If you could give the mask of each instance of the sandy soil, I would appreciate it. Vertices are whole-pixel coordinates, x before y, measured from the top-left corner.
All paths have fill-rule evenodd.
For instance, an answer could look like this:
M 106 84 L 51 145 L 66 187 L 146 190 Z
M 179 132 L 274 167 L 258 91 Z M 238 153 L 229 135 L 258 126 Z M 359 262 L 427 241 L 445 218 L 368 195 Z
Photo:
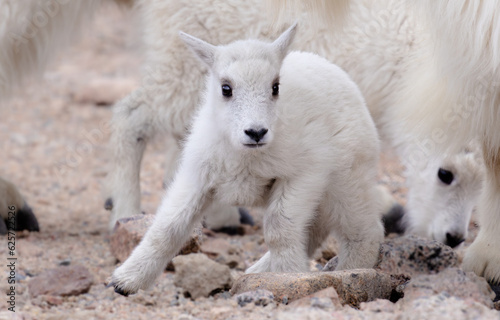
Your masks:
M 113 8 L 105 8 L 76 44 L 58 55 L 41 80 L 31 81 L 20 89 L 8 104 L 0 109 L 0 175 L 16 183 L 37 215 L 42 231 L 38 233 L 18 233 L 16 252 L 19 263 L 17 270 L 20 280 L 17 286 L 16 314 L 23 319 L 103 319 L 126 318 L 142 319 L 157 318 L 190 318 L 216 319 L 252 317 L 258 319 L 271 317 L 275 307 L 238 307 L 234 300 L 208 298 L 195 301 L 185 300 L 172 283 L 172 273 L 164 273 L 153 289 L 138 294 L 127 299 L 114 293 L 111 288 L 106 289 L 104 283 L 116 266 L 115 258 L 110 254 L 107 224 L 109 213 L 103 209 L 102 185 L 111 158 L 106 145 L 110 133 L 105 124 L 111 117 L 111 108 L 95 100 L 100 94 L 117 97 L 126 93 L 139 82 L 142 53 L 140 34 L 137 30 L 133 14 Z M 95 283 L 87 294 L 53 300 L 43 297 L 31 298 L 27 289 L 27 283 L 44 270 L 57 267 L 60 262 L 68 259 L 74 264 L 85 265 L 94 276 Z M 141 178 L 143 210 L 153 214 L 161 196 L 163 169 L 163 146 L 160 139 L 148 147 Z M 405 190 L 399 164 L 389 157 L 384 157 L 381 179 L 404 204 Z M 0 288 L 3 293 L 7 289 L 6 268 L 0 267 Z M 7 257 L 7 243 L 2 239 L 0 243 L 0 257 Z M 0 300 L 0 310 L 6 310 L 5 298 Z M 255 246 L 255 259 L 261 253 L 261 247 Z M 10 316 L 3 311 L 0 318 Z

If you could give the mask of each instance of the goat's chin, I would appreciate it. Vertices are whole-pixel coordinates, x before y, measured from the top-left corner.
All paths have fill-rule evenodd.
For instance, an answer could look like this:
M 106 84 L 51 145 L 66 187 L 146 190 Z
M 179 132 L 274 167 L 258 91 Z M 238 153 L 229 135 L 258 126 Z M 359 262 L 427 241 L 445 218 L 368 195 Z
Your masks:
M 254 144 L 243 144 L 243 147 L 246 149 L 262 149 L 267 147 L 267 143 L 256 143 Z

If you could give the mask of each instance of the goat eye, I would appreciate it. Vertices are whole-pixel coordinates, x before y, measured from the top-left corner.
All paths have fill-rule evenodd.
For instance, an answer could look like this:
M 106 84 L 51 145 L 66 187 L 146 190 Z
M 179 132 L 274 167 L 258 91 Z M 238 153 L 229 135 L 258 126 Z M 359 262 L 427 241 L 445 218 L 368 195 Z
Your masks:
M 221 88 L 222 90 L 222 95 L 226 97 L 231 97 L 232 95 L 232 89 L 229 85 L 225 84 L 224 85 L 223 84 Z
M 273 96 L 277 96 L 279 93 L 279 83 L 274 83 L 272 87 L 272 91 L 273 89 L 272 94 Z
M 454 178 L 454 176 L 452 172 L 441 168 L 438 171 L 438 177 L 444 184 L 449 185 L 453 182 Z

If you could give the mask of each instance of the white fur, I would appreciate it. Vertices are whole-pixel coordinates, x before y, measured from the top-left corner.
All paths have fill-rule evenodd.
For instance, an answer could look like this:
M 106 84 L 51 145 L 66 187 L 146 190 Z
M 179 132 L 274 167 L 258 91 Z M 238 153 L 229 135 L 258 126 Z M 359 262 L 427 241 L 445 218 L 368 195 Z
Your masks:
M 446 233 L 454 233 L 466 229 L 476 196 L 477 184 L 462 180 L 458 188 L 438 188 L 437 171 L 444 166 L 452 167 L 456 176 L 469 175 L 476 181 L 481 179 L 481 161 L 466 161 L 469 157 L 460 150 L 447 153 L 436 149 L 427 150 L 427 142 L 414 147 L 416 134 L 401 124 L 407 117 L 398 99 L 405 90 L 403 79 L 410 79 L 414 54 L 422 51 L 427 38 L 403 2 L 391 0 L 381 1 L 357 0 L 350 4 L 350 15 L 341 32 L 330 31 L 319 23 L 311 25 L 308 15 L 299 17 L 301 26 L 292 48 L 317 53 L 343 67 L 360 87 L 383 140 L 397 148 L 403 161 L 408 168 L 407 174 L 409 185 L 408 223 L 412 231 L 446 243 Z M 213 1 L 209 7 L 202 1 L 175 1 L 167 3 L 158 0 L 142 3 L 149 60 L 142 88 L 116 106 L 111 145 L 114 155 L 113 167 L 108 178 L 108 195 L 113 199 L 114 207 L 110 221 L 110 229 L 118 218 L 140 213 L 139 170 L 145 143 L 157 133 L 175 137 L 178 142 L 185 136 L 188 124 L 198 102 L 198 93 L 203 88 L 203 76 L 206 72 L 188 52 L 176 35 L 177 30 L 181 29 L 219 44 L 222 38 L 230 40 L 248 37 L 267 38 L 274 33 L 262 13 L 265 8 L 264 1 Z M 211 207 L 214 214 L 207 214 L 209 225 L 220 226 L 237 222 L 237 208 Z M 174 173 L 180 147 L 169 141 L 166 181 L 167 186 Z M 458 199 L 442 211 L 446 199 Z M 439 197 L 434 194 L 437 187 L 440 191 Z M 429 226 L 424 230 L 424 220 Z M 343 1 L 330 3 L 338 5 Z
M 464 229 L 475 197 L 476 184 L 460 184 L 460 189 L 467 189 L 458 197 L 466 210 L 440 210 L 443 199 L 456 198 L 454 192 L 444 189 L 441 197 L 434 197 L 436 171 L 445 164 L 452 162 L 457 175 L 473 175 L 480 171 L 480 160 L 476 165 L 462 167 L 460 157 L 468 157 L 459 151 L 441 152 L 441 139 L 427 139 L 441 134 L 441 124 L 436 125 L 434 120 L 444 119 L 455 130 L 464 117 L 470 119 L 470 109 L 461 108 L 460 100 L 449 94 L 435 70 L 432 48 L 428 45 L 428 36 L 415 21 L 413 13 L 402 2 L 390 0 L 381 1 L 355 0 L 350 3 L 350 15 L 343 27 L 343 33 L 331 31 L 317 23 L 311 26 L 307 15 L 301 16 L 301 28 L 294 48 L 319 53 L 343 67 L 359 85 L 382 136 L 385 141 L 397 146 L 406 165 L 427 170 L 408 170 L 409 190 L 408 216 L 419 225 L 417 232 L 444 242 L 443 234 L 454 229 L 457 221 L 462 221 Z M 197 92 L 203 87 L 203 76 L 206 71 L 188 53 L 176 35 L 178 29 L 182 29 L 216 43 L 247 37 L 267 38 L 274 33 L 262 13 L 265 9 L 264 1 L 214 1 L 208 6 L 202 1 L 186 1 L 137 0 L 144 19 L 146 43 L 149 51 L 143 86 L 117 105 L 113 122 L 114 133 L 110 144 L 115 158 L 108 180 L 108 195 L 115 201 L 110 223 L 111 229 L 118 218 L 140 213 L 139 169 L 146 143 L 157 133 L 164 133 L 168 142 L 166 185 L 172 178 L 180 150 L 179 143 L 185 135 L 192 115 L 198 102 Z M 88 19 L 103 0 L 53 0 L 42 3 L 31 1 L 3 1 L 0 6 L 0 96 L 4 97 L 7 92 L 29 74 L 40 73 L 45 65 Z M 478 33 L 491 36 L 491 41 L 486 37 L 472 38 L 474 44 L 467 70 L 484 73 L 496 67 L 494 46 L 487 47 L 488 43 L 496 43 L 496 29 L 491 33 L 485 33 L 493 16 L 475 20 L 472 15 L 466 19 L 473 27 L 459 25 L 461 31 L 480 29 Z M 238 209 L 214 204 L 208 209 L 209 225 L 221 226 L 238 222 Z M 456 8 L 448 9 L 452 4 L 445 2 L 430 14 L 438 30 L 450 30 L 446 19 L 451 19 L 469 2 L 457 1 Z M 460 57 L 447 61 L 447 50 L 462 38 L 446 38 L 451 32 L 436 33 L 443 45 L 439 49 L 446 61 L 442 64 L 444 72 L 450 73 L 462 64 Z M 336 16 L 335 21 L 342 22 L 349 0 L 334 1 L 314 0 L 311 5 L 327 15 L 334 9 Z M 485 123 L 491 132 L 496 121 L 485 112 L 476 123 Z M 33 29 L 35 18 L 45 15 L 52 17 L 45 24 Z M 408 129 L 418 122 L 425 137 L 417 140 L 418 133 Z M 496 12 L 491 8 L 482 11 L 480 6 L 490 6 L 492 2 L 485 2 L 468 12 Z M 422 146 L 412 153 L 404 151 L 405 147 L 416 142 Z M 469 130 L 461 130 L 450 137 L 469 137 Z M 475 92 L 485 91 L 483 80 Z M 441 12 L 447 13 L 450 17 L 439 19 Z M 424 220 L 429 226 L 425 232 L 422 228 Z M 458 74 L 450 79 L 467 79 Z M 444 116 L 431 117 L 427 115 L 440 113 Z M 126 0 L 114 0 L 118 2 L 130 3 Z M 302 7 L 296 3 L 293 9 Z M 479 172 L 473 180 L 478 180 Z M 425 118 L 420 122 L 414 119 Z
M 413 55 L 408 76 L 404 79 L 403 90 L 398 93 L 400 106 L 399 113 L 403 126 L 407 126 L 420 141 L 431 138 L 433 145 L 431 152 L 436 154 L 444 148 L 460 149 L 466 141 L 477 138 L 481 147 L 486 166 L 485 184 L 478 207 L 479 222 L 481 227 L 479 234 L 466 253 L 463 264 L 464 269 L 473 271 L 493 282 L 500 282 L 500 135 L 498 129 L 500 122 L 500 109 L 499 105 L 500 89 L 500 12 L 497 1 L 491 0 L 478 1 L 470 0 L 445 0 L 439 1 L 428 0 L 411 2 L 417 9 L 413 15 L 420 18 L 420 27 L 427 36 L 422 39 L 422 49 Z
M 132 293 L 150 286 L 187 239 L 190 231 L 200 219 L 204 208 L 214 201 L 232 205 L 261 206 L 266 208 L 264 220 L 264 236 L 270 251 L 246 272 L 293 272 L 308 271 L 308 259 L 332 229 L 338 238 L 341 249 L 338 269 L 369 268 L 375 264 L 383 234 L 376 176 L 379 147 L 377 132 L 358 88 L 342 70 L 319 56 L 309 53 L 292 52 L 282 61 L 295 32 L 294 25 L 271 44 L 255 40 L 238 41 L 229 45 L 216 47 L 183 33 L 183 39 L 210 69 L 204 102 L 196 117 L 186 144 L 179 170 L 158 211 L 154 222 L 142 241 L 127 260 L 113 273 L 112 282 L 123 293 Z M 251 139 L 245 130 L 264 128 L 269 131 L 260 139 Z M 220 93 L 223 85 L 232 86 L 232 97 L 226 97 Z M 273 86 L 279 80 L 280 94 L 273 96 Z

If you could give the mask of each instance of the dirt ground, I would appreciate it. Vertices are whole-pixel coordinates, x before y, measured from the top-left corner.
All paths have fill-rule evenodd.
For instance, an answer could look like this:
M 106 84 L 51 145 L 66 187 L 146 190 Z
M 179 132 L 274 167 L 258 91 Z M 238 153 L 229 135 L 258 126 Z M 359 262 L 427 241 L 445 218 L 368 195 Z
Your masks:
M 127 298 L 115 294 L 111 288 L 105 288 L 104 283 L 116 266 L 115 258 L 110 253 L 107 226 L 109 215 L 103 208 L 102 186 L 111 158 L 107 148 L 109 133 L 107 125 L 113 110 L 102 102 L 101 96 L 115 99 L 124 95 L 140 82 L 140 70 L 143 50 L 135 17 L 132 13 L 114 8 L 104 8 L 75 44 L 57 55 L 42 79 L 31 81 L 18 90 L 9 102 L 0 109 L 0 175 L 15 183 L 24 195 L 38 217 L 41 229 L 39 233 L 18 233 L 16 245 L 19 281 L 16 288 L 16 315 L 21 319 L 110 319 L 119 318 L 148 319 L 152 318 L 181 319 L 218 319 L 252 317 L 256 319 L 271 318 L 275 307 L 238 307 L 234 300 L 209 298 L 191 301 L 182 297 L 172 283 L 172 273 L 164 273 L 152 289 Z M 45 270 L 56 267 L 64 260 L 87 267 L 94 277 L 94 284 L 88 293 L 53 301 L 44 297 L 31 298 L 27 288 L 28 282 Z M 164 149 L 160 138 L 149 146 L 144 160 L 141 181 L 143 210 L 153 214 L 162 194 L 163 158 Z M 403 203 L 406 191 L 398 162 L 385 156 L 380 178 Z M 7 289 L 7 268 L 0 267 L 0 288 L 3 293 Z M 0 245 L 1 266 L 5 264 L 7 253 L 7 242 L 2 238 Z M 0 298 L 0 319 L 11 317 L 6 311 L 6 299 Z M 262 248 L 255 245 L 255 259 L 261 254 Z

